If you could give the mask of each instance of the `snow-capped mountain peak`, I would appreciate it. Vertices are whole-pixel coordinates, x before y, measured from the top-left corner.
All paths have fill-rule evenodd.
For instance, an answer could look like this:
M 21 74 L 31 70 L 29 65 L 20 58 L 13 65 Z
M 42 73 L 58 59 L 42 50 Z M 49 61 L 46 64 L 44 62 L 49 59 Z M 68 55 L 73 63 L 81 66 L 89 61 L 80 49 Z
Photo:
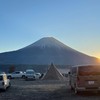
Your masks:
M 32 44 L 27 47 L 27 48 L 34 47 L 39 47 L 43 48 L 48 47 L 55 47 L 61 49 L 59 48 L 65 47 L 67 46 L 56 39 L 52 37 L 45 37 L 41 39 Z

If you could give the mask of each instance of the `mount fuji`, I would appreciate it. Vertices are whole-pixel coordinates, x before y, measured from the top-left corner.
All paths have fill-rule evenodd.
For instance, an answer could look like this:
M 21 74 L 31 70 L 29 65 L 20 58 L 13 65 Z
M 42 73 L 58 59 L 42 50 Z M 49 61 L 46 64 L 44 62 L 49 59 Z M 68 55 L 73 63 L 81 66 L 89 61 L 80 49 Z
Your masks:
M 15 51 L 8 52 L 2 53 L 0 53 L 0 64 L 30 64 L 43 65 L 50 64 L 52 62 L 55 64 L 68 65 L 85 64 L 97 64 L 98 62 L 97 63 L 97 58 L 90 56 L 87 55 L 71 48 L 66 45 L 62 43 L 56 39 L 52 37 L 45 37 L 41 39 L 30 45 Z

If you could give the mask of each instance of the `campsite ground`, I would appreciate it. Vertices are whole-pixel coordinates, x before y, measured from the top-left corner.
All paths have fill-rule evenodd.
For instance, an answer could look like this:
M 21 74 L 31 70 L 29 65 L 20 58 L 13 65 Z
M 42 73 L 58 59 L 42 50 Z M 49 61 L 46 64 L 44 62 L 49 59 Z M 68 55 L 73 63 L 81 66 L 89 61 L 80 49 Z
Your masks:
M 2 92 L 1 90 L 0 95 L 0 100 L 100 100 L 100 94 L 90 93 L 81 94 L 79 95 L 75 95 L 73 91 L 71 91 L 69 86 L 68 81 L 64 82 L 56 81 L 43 81 L 39 80 L 35 81 L 26 81 L 22 79 L 14 79 L 12 80 L 11 81 L 12 85 L 6 92 Z

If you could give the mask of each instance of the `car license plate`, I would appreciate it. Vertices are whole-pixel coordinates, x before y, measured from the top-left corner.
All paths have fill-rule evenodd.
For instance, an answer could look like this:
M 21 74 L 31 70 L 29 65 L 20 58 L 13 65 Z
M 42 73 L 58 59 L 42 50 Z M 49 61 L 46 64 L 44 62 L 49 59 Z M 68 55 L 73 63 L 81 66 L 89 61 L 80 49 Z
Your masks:
M 90 85 L 94 84 L 94 81 L 88 81 L 89 86 Z

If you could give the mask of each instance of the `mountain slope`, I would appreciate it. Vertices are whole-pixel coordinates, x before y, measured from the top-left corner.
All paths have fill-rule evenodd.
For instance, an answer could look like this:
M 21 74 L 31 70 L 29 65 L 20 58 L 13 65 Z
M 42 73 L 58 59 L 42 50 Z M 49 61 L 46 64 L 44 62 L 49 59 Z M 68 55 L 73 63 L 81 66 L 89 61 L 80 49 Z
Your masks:
M 50 37 L 47 37 L 43 38 L 28 46 L 23 48 L 16 51 L 11 52 L 3 53 L 0 54 L 0 64 L 50 64 L 52 62 L 55 64 L 60 64 L 65 65 L 65 64 L 69 65 L 84 64 L 95 64 L 97 63 L 97 59 L 93 57 L 91 57 L 75 50 L 67 46 L 54 38 Z

